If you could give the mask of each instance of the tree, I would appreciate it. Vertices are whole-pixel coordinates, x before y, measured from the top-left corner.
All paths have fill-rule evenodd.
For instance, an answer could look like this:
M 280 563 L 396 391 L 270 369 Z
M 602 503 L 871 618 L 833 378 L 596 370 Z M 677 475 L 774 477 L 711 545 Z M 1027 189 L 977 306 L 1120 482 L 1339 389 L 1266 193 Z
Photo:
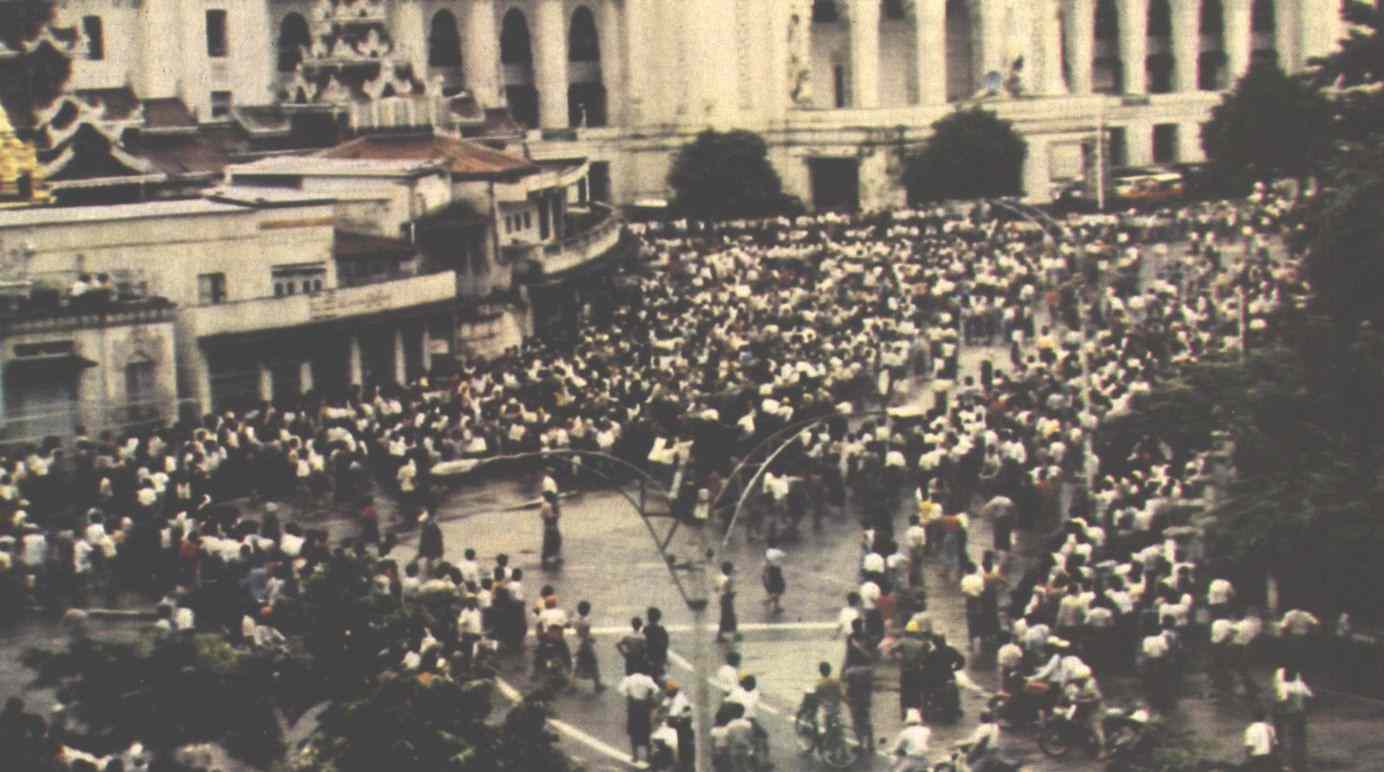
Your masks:
M 70 74 L 71 63 L 68 57 L 46 41 L 29 52 L 28 47 L 44 27 L 52 21 L 55 4 L 49 0 L 19 0 L 0 4 L 0 45 L 20 54 L 11 58 L 0 58 L 0 103 L 17 129 L 32 125 L 34 111 L 51 103 L 61 92 Z
M 1326 100 L 1306 80 L 1290 77 L 1274 64 L 1256 64 L 1212 110 L 1211 119 L 1203 126 L 1201 137 L 1203 148 L 1217 175 L 1233 186 L 1246 189 L 1254 182 L 1284 177 L 1305 178 L 1318 171 L 1331 149 L 1329 133 L 1330 114 Z
M 1028 146 L 1008 122 L 979 107 L 955 111 L 934 123 L 931 136 L 922 150 L 907 159 L 902 177 L 911 204 L 957 199 L 993 198 L 1020 195 L 1022 191 L 1022 172 Z
M 1369 320 L 1378 331 L 1384 329 L 1384 226 L 1378 214 L 1384 209 L 1384 136 L 1343 151 L 1340 162 L 1333 165 L 1327 184 L 1307 203 L 1300 218 L 1302 245 L 1306 250 L 1305 269 L 1314 290 L 1313 304 L 1320 314 L 1337 321 L 1348 340 L 1360 323 Z
M 557 737 L 546 728 L 547 708 L 541 703 L 528 698 L 512 709 L 498 727 L 487 722 L 492 706 L 492 685 L 489 680 L 460 682 L 433 674 L 386 674 L 359 696 L 333 703 L 322 715 L 318 729 L 304 751 L 293 759 L 293 767 L 304 772 L 373 772 L 384 769 L 394 772 L 523 772 L 537 769 L 566 772 L 574 766 L 557 748 Z
M 37 673 L 31 687 L 53 688 L 77 728 L 69 737 L 70 744 L 101 754 L 121 750 L 137 740 L 164 759 L 182 745 L 201 742 L 220 743 L 234 756 L 263 767 L 281 757 L 285 748 L 274 708 L 281 690 L 277 656 L 234 649 L 220 635 L 203 634 L 124 642 L 99 641 L 77 636 L 61 651 L 30 650 L 24 654 L 25 664 Z
M 803 211 L 801 202 L 783 192 L 781 180 L 769 161 L 765 142 L 759 135 L 745 131 L 719 132 L 707 129 L 677 153 L 667 179 L 674 194 L 672 209 L 677 215 L 703 221 L 744 218 L 757 218 Z
M 1310 59 L 1308 73 L 1313 84 L 1328 97 L 1331 113 L 1331 134 L 1338 144 L 1350 147 L 1379 134 L 1384 128 L 1384 35 L 1384 12 L 1373 3 L 1351 0 L 1342 7 L 1342 15 L 1347 24 L 1347 34 L 1329 55 Z

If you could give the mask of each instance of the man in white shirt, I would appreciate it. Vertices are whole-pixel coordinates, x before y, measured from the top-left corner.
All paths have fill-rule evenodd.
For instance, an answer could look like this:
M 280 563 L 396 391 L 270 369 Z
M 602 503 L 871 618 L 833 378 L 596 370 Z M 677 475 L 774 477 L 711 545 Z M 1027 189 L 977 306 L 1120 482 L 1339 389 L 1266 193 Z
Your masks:
M 1251 772 L 1267 772 L 1276 769 L 1274 753 L 1277 742 L 1276 732 L 1273 727 L 1267 720 L 1267 715 L 1261 707 L 1255 711 L 1254 720 L 1244 731 L 1244 746 L 1247 758 L 1245 768 Z
M 923 725 L 920 710 L 911 707 L 906 714 L 904 729 L 900 732 L 893 746 L 891 755 L 899 760 L 893 768 L 893 772 L 926 772 L 929 768 L 928 756 L 931 730 Z

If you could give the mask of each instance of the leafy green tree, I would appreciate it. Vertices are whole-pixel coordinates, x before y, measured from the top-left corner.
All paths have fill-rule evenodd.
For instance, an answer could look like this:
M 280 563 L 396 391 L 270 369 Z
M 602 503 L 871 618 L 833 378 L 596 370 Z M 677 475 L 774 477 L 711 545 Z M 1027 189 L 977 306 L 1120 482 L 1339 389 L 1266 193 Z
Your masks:
M 718 132 L 708 129 L 679 151 L 673 162 L 667 180 L 674 194 L 671 209 L 680 216 L 702 221 L 762 217 L 802 212 L 802 203 L 783 192 L 781 180 L 768 159 L 767 146 L 761 137 L 749 131 Z
M 51 103 L 61 92 L 70 74 L 71 63 L 69 58 L 50 44 L 44 43 L 31 52 L 26 47 L 53 18 L 55 4 L 49 0 L 17 0 L 0 4 L 0 44 L 19 55 L 9 58 L 0 58 L 0 101 L 16 128 L 22 129 L 31 125 L 34 111 Z
M 1384 35 L 1384 12 L 1373 3 L 1351 0 L 1342 7 L 1342 15 L 1347 24 L 1347 34 L 1328 55 L 1310 60 L 1308 72 L 1314 85 L 1323 91 L 1329 99 L 1332 117 L 1331 132 L 1333 139 L 1348 146 L 1363 142 L 1384 130 Z
M 1253 182 L 1285 177 L 1304 178 L 1317 172 L 1332 148 L 1329 132 L 1330 115 L 1326 99 L 1305 80 L 1288 76 L 1274 64 L 1258 64 L 1249 71 L 1212 111 L 1211 119 L 1202 127 L 1202 145 L 1218 176 L 1235 186 L 1247 189 Z
M 950 199 L 970 199 L 1014 196 L 1022 193 L 1022 170 L 1028 147 L 1010 123 L 979 107 L 955 111 L 932 124 L 932 135 L 922 150 L 906 159 L 903 180 L 911 205 Z
M 1307 203 L 1299 220 L 1306 254 L 1305 267 L 1314 291 L 1314 306 L 1320 314 L 1336 320 L 1348 336 L 1362 321 L 1370 321 L 1377 330 L 1384 328 L 1384 225 L 1379 215 L 1384 205 L 1384 136 L 1346 150 L 1319 192 Z

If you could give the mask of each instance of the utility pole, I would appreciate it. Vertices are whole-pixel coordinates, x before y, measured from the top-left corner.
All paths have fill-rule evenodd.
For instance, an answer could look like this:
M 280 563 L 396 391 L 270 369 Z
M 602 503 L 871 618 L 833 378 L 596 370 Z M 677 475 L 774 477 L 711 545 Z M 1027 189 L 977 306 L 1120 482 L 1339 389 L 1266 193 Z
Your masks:
M 712 752 L 710 740 L 710 730 L 712 721 L 709 678 L 711 674 L 709 631 L 707 623 L 707 615 L 711 591 L 709 566 L 715 554 L 707 545 L 706 529 L 710 527 L 709 522 L 694 526 L 698 535 L 696 541 L 700 554 L 696 563 L 695 574 L 692 578 L 694 588 L 686 603 L 693 614 L 694 658 L 695 682 L 693 694 L 694 762 L 696 772 L 712 772 Z

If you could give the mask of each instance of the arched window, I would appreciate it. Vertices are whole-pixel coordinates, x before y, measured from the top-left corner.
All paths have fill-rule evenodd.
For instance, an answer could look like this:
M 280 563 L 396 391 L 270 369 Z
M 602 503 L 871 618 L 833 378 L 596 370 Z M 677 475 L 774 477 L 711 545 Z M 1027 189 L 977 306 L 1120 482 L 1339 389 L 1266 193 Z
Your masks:
M 311 44 L 308 26 L 303 16 L 297 13 L 288 13 L 281 22 L 278 44 L 278 71 L 283 72 L 290 72 L 294 70 L 302 59 L 302 48 Z
M 504 16 L 501 37 L 501 60 L 503 64 L 532 64 L 532 53 L 530 35 L 524 14 L 516 9 L 512 9 Z
M 584 6 L 578 8 L 572 15 L 568 48 L 569 60 L 576 62 L 591 62 L 600 61 L 599 38 L 594 17 L 591 11 Z
M 449 11 L 444 9 L 437 12 L 431 22 L 429 38 L 429 67 L 455 67 L 461 65 L 461 49 L 456 17 Z

